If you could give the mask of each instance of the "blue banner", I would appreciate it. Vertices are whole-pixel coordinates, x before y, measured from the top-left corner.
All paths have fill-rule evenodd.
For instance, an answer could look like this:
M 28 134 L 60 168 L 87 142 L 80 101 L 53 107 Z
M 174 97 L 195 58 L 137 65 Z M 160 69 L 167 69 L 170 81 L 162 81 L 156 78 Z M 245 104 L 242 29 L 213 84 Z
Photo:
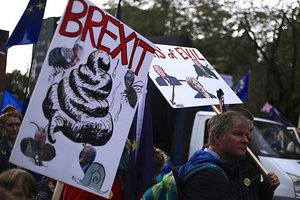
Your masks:
M 1 105 L 0 112 L 1 115 L 2 113 L 2 111 L 6 106 L 11 105 L 17 108 L 17 109 L 20 113 L 22 109 L 22 103 L 15 98 L 9 91 L 5 89 L 3 93 Z
M 248 91 L 249 83 L 250 71 L 248 71 L 238 83 L 235 88 L 234 91 L 241 100 L 241 101 L 246 102 L 248 99 Z

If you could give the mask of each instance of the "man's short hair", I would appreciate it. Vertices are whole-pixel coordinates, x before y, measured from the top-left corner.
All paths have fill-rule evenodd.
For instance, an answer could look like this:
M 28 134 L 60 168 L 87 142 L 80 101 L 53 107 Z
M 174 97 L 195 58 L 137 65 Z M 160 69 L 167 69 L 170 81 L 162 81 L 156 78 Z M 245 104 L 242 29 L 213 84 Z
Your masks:
M 240 114 L 240 113 L 233 111 L 228 111 L 214 116 L 209 120 L 207 125 L 208 127 L 208 131 L 209 135 L 208 142 L 209 144 L 213 144 L 215 143 L 214 139 L 214 135 L 216 134 L 220 134 L 223 138 L 225 135 L 225 134 L 231 126 L 235 123 L 240 122 L 244 123 L 249 124 L 249 119 L 248 119 Z
M 236 112 L 240 114 L 251 121 L 255 120 L 254 119 L 254 118 L 250 111 L 244 108 L 240 107 L 233 107 L 231 108 L 227 111 L 232 111 Z

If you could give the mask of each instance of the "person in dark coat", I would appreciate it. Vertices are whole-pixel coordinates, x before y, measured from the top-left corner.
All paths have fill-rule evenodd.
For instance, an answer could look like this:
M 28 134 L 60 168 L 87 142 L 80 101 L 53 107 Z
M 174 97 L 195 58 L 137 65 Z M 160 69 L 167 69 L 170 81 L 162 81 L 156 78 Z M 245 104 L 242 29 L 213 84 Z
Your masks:
M 241 191 L 244 195 L 244 200 L 272 200 L 275 189 L 279 186 L 280 182 L 277 176 L 274 172 L 270 172 L 264 176 L 257 165 L 249 155 L 248 153 L 247 155 L 236 163 L 236 165 L 239 170 L 239 175 L 242 180 L 242 186 Z M 246 109 L 239 107 L 233 107 L 228 110 L 236 112 L 250 120 L 250 130 L 249 141 L 251 142 L 252 138 L 252 134 L 254 127 L 254 118 L 250 112 Z M 261 181 L 261 177 L 263 177 L 263 181 Z M 251 149 L 251 144 L 250 147 Z
M 216 167 L 205 168 L 196 172 L 187 180 L 185 182 L 179 190 L 181 195 L 181 199 L 190 200 L 205 200 L 209 199 L 214 200 L 235 200 L 242 199 L 240 195 L 240 183 L 236 182 L 237 172 L 235 166 L 235 162 L 246 155 L 247 148 L 250 142 L 247 137 L 250 133 L 249 124 L 249 120 L 237 113 L 232 111 L 229 111 L 212 117 L 208 122 L 209 140 L 208 147 L 194 153 L 187 163 L 180 167 L 178 171 L 179 177 L 182 177 L 196 166 L 202 163 L 208 163 L 215 164 Z
M 8 161 L 11 154 L 13 146 L 14 146 L 16 138 L 18 134 L 22 120 L 22 115 L 15 108 L 15 110 L 4 113 L 1 117 L 3 121 L 4 134 L 1 136 L 0 145 L 0 173 L 8 169 L 15 168 L 17 167 Z
M 161 66 L 157 65 L 153 65 L 154 70 L 159 76 L 155 79 L 156 81 L 159 85 L 160 86 L 168 86 L 181 85 L 180 81 L 175 77 L 169 75 L 165 72 Z

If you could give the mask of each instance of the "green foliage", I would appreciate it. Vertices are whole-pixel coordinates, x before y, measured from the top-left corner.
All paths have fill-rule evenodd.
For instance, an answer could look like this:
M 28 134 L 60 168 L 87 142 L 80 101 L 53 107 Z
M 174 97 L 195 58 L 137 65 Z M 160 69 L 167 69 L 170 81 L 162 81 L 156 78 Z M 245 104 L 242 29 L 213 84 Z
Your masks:
M 12 93 L 13 94 L 15 94 L 19 101 L 23 101 L 24 97 L 25 90 L 27 82 L 28 79 L 26 75 L 22 74 L 20 70 L 15 70 L 10 73 L 7 73 L 6 76 L 6 89 Z

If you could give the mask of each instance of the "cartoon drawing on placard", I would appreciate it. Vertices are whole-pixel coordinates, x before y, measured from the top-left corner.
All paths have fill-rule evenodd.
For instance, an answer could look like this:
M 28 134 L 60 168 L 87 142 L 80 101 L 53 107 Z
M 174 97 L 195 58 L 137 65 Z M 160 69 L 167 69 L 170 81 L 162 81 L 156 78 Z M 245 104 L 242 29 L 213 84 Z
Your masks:
M 173 76 L 168 75 L 160 65 L 153 65 L 153 68 L 154 70 L 159 76 L 155 79 L 159 86 L 166 86 L 181 85 L 180 81 L 175 77 Z
M 126 87 L 124 91 L 120 93 L 122 99 L 120 103 L 120 107 L 115 116 L 114 120 L 117 121 L 118 119 L 118 117 L 122 109 L 122 106 L 123 102 L 124 102 L 130 105 L 131 108 L 134 108 L 137 102 L 138 97 L 137 95 L 142 92 L 143 85 L 144 85 L 142 81 L 138 81 L 134 82 L 135 80 L 135 75 L 132 70 L 127 70 L 127 72 L 125 74 L 124 79 L 125 87 Z
M 208 64 L 205 66 L 202 64 L 196 59 L 192 59 L 192 60 L 194 63 L 193 65 L 195 69 L 195 71 L 197 74 L 196 80 L 197 79 L 198 81 L 199 76 L 205 77 L 208 78 L 218 79 L 218 78 L 215 74 L 208 66 Z
M 206 91 L 202 85 L 198 80 L 193 77 L 186 77 L 186 81 L 190 87 L 196 91 L 197 91 L 196 96 L 195 94 L 194 98 L 216 98 L 216 96 Z
M 20 144 L 21 150 L 22 153 L 26 156 L 32 159 L 33 163 L 36 165 L 40 166 L 44 166 L 42 161 L 51 161 L 56 155 L 56 151 L 54 147 L 50 144 L 46 143 L 47 139 L 47 136 L 45 128 L 40 127 L 37 123 L 33 122 L 30 123 L 34 124 L 37 128 L 33 138 L 31 137 L 27 137 L 22 139 Z
M 96 146 L 101 146 L 106 144 L 111 138 L 113 131 L 113 122 L 112 117 L 109 111 L 109 104 L 107 98 L 110 94 L 113 82 L 109 73 L 107 73 L 110 68 L 110 56 L 106 52 L 99 50 L 91 52 L 85 64 L 81 64 L 78 68 L 72 70 L 69 76 L 62 79 L 57 83 L 52 84 L 48 90 L 42 105 L 44 115 L 49 121 L 48 129 L 47 130 L 49 143 L 56 143 L 55 134 L 60 132 L 75 143 L 87 143 Z
M 171 105 L 176 105 L 178 107 L 184 107 L 183 104 L 176 104 L 178 103 L 174 102 L 175 96 L 175 86 L 181 86 L 181 80 L 178 80 L 176 77 L 168 75 L 163 68 L 159 65 L 154 65 L 152 66 L 155 72 L 159 75 L 155 80 L 158 84 L 160 86 L 172 86 L 172 97 L 170 101 L 173 104 Z
M 75 42 L 74 46 L 72 48 L 64 47 L 57 47 L 51 50 L 48 57 L 48 64 L 53 67 L 52 71 L 48 79 L 49 82 L 52 83 L 57 75 L 61 73 L 62 78 L 65 72 L 64 70 L 69 69 L 73 67 L 80 62 L 83 55 L 83 51 L 84 51 L 83 47 L 79 42 Z
M 76 178 L 74 175 L 72 178 L 75 182 L 79 184 L 89 188 L 99 193 L 103 194 L 108 192 L 108 190 L 106 191 L 101 191 L 102 186 L 106 175 L 105 169 L 103 165 L 97 162 L 94 162 L 96 155 L 96 149 L 92 146 L 84 146 L 83 150 L 80 152 L 79 157 L 79 163 L 84 173 L 84 177 L 80 179 L 81 178 Z

